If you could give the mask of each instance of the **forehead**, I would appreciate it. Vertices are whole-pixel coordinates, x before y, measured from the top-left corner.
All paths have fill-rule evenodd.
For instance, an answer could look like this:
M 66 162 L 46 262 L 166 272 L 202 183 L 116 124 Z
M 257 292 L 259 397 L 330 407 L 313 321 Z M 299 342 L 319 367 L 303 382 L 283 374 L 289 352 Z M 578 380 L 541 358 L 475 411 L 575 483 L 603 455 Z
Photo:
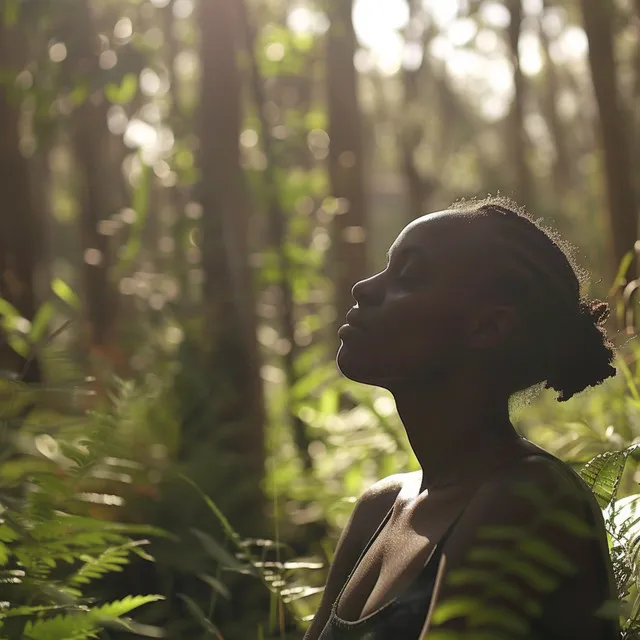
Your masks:
M 415 220 L 405 227 L 391 246 L 390 253 L 402 252 L 408 249 L 414 249 L 431 254 L 439 254 L 442 250 L 449 251 L 455 247 L 457 251 L 470 250 L 475 246 L 482 244 L 482 225 L 474 224 L 478 220 L 478 216 L 464 212 L 445 210 L 423 216 Z

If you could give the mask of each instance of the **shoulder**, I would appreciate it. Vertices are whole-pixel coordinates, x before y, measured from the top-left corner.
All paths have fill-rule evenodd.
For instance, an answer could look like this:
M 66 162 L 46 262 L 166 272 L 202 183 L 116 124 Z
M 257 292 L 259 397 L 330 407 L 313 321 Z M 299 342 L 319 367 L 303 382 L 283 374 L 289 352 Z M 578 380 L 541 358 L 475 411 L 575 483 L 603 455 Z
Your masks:
M 547 503 L 560 500 L 563 504 L 584 504 L 593 500 L 592 493 L 579 475 L 566 464 L 550 454 L 545 452 L 538 455 L 530 455 L 516 460 L 500 473 L 492 477 L 479 488 L 474 503 L 497 498 L 532 503 Z
M 519 529 L 522 533 L 535 531 L 554 540 L 563 546 L 573 545 L 573 551 L 584 550 L 590 545 L 589 540 L 601 533 L 602 525 L 595 512 L 599 512 L 592 494 L 588 487 L 568 465 L 550 455 L 530 456 L 516 460 L 500 473 L 494 475 L 480 486 L 460 517 L 459 524 L 451 537 L 451 543 L 455 540 L 463 547 L 471 544 L 482 527 L 503 526 Z
M 391 475 L 376 482 L 367 489 L 363 493 L 357 501 L 351 519 L 351 529 L 355 535 L 366 543 L 373 534 L 384 518 L 388 511 L 392 508 L 401 492 L 417 481 L 419 486 L 420 478 L 420 472 L 411 472 Z

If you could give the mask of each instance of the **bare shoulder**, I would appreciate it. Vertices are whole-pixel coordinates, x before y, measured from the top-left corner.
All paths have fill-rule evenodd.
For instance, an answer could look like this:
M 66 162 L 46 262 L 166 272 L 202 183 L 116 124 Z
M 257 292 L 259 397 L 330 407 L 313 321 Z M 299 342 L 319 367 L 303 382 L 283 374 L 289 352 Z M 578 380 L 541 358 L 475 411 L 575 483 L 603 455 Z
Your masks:
M 358 500 L 353 514 L 351 527 L 357 536 L 368 540 L 375 531 L 387 513 L 392 507 L 403 490 L 409 488 L 417 481 L 418 487 L 420 482 L 420 472 L 394 474 L 378 481 L 365 490 Z
M 521 497 L 529 496 L 530 500 L 535 500 L 537 495 L 541 501 L 561 499 L 565 502 L 591 500 L 592 495 L 589 489 L 579 476 L 565 463 L 549 454 L 528 456 L 517 460 L 502 473 L 496 475 L 481 487 L 478 494 L 479 498 L 500 494 L 511 494 Z
M 567 517 L 572 517 L 580 528 L 591 527 L 596 523 L 598 510 L 593 495 L 588 487 L 568 465 L 550 455 L 535 455 L 516 460 L 501 472 L 494 475 L 482 484 L 466 507 L 461 519 L 461 533 L 466 529 L 468 533 L 483 525 L 510 525 L 518 527 L 527 527 L 533 523 L 539 522 L 541 516 L 546 522 L 548 514 L 563 512 L 561 518 L 566 521 Z

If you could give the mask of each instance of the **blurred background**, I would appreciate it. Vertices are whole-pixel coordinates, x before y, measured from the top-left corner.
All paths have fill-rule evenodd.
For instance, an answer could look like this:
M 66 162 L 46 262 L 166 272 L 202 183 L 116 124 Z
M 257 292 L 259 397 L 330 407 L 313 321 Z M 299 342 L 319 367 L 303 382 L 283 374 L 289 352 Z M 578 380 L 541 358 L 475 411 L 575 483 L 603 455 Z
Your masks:
M 383 475 L 417 468 L 388 394 L 340 379 L 335 367 L 336 331 L 351 303 L 351 285 L 384 265 L 387 247 L 410 220 L 464 197 L 501 193 L 513 197 L 574 244 L 578 261 L 592 273 L 586 290 L 614 303 L 611 331 L 621 348 L 619 377 L 560 406 L 547 394 L 514 409 L 520 431 L 572 464 L 634 443 L 640 429 L 634 325 L 640 117 L 640 2 L 634 0 L 0 0 L 0 262 L 2 495 L 46 502 L 50 519 L 62 509 L 97 523 L 155 526 L 172 535 L 152 537 L 149 556 L 113 564 L 74 595 L 107 601 L 142 592 L 165 598 L 139 610 L 137 634 L 175 638 L 299 638 L 314 612 L 337 536 L 360 492 Z M 76 556 L 49 562 L 54 585 L 62 586 Z M 635 462 L 620 486 L 628 494 L 636 484 Z M 116 627 L 103 637 L 132 637 Z

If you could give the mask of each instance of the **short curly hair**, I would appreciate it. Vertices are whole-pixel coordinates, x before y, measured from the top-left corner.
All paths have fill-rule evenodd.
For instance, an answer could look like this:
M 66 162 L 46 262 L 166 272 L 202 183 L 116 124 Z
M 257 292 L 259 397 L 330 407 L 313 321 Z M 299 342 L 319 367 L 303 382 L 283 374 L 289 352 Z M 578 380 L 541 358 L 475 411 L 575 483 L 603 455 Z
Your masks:
M 513 365 L 510 377 L 514 393 L 542 382 L 559 393 L 558 401 L 565 401 L 586 388 L 597 385 L 617 373 L 612 364 L 615 354 L 613 345 L 606 336 L 604 325 L 610 309 L 605 302 L 589 299 L 581 293 L 581 283 L 585 273 L 576 266 L 568 246 L 552 231 L 543 227 L 529 216 L 524 209 L 507 198 L 499 196 L 478 200 L 465 200 L 452 205 L 453 210 L 486 218 L 496 223 L 496 229 L 504 241 L 502 245 L 509 256 L 505 268 L 495 284 L 502 294 L 510 296 L 511 301 L 517 305 L 527 331 L 527 340 L 522 350 L 512 355 Z

